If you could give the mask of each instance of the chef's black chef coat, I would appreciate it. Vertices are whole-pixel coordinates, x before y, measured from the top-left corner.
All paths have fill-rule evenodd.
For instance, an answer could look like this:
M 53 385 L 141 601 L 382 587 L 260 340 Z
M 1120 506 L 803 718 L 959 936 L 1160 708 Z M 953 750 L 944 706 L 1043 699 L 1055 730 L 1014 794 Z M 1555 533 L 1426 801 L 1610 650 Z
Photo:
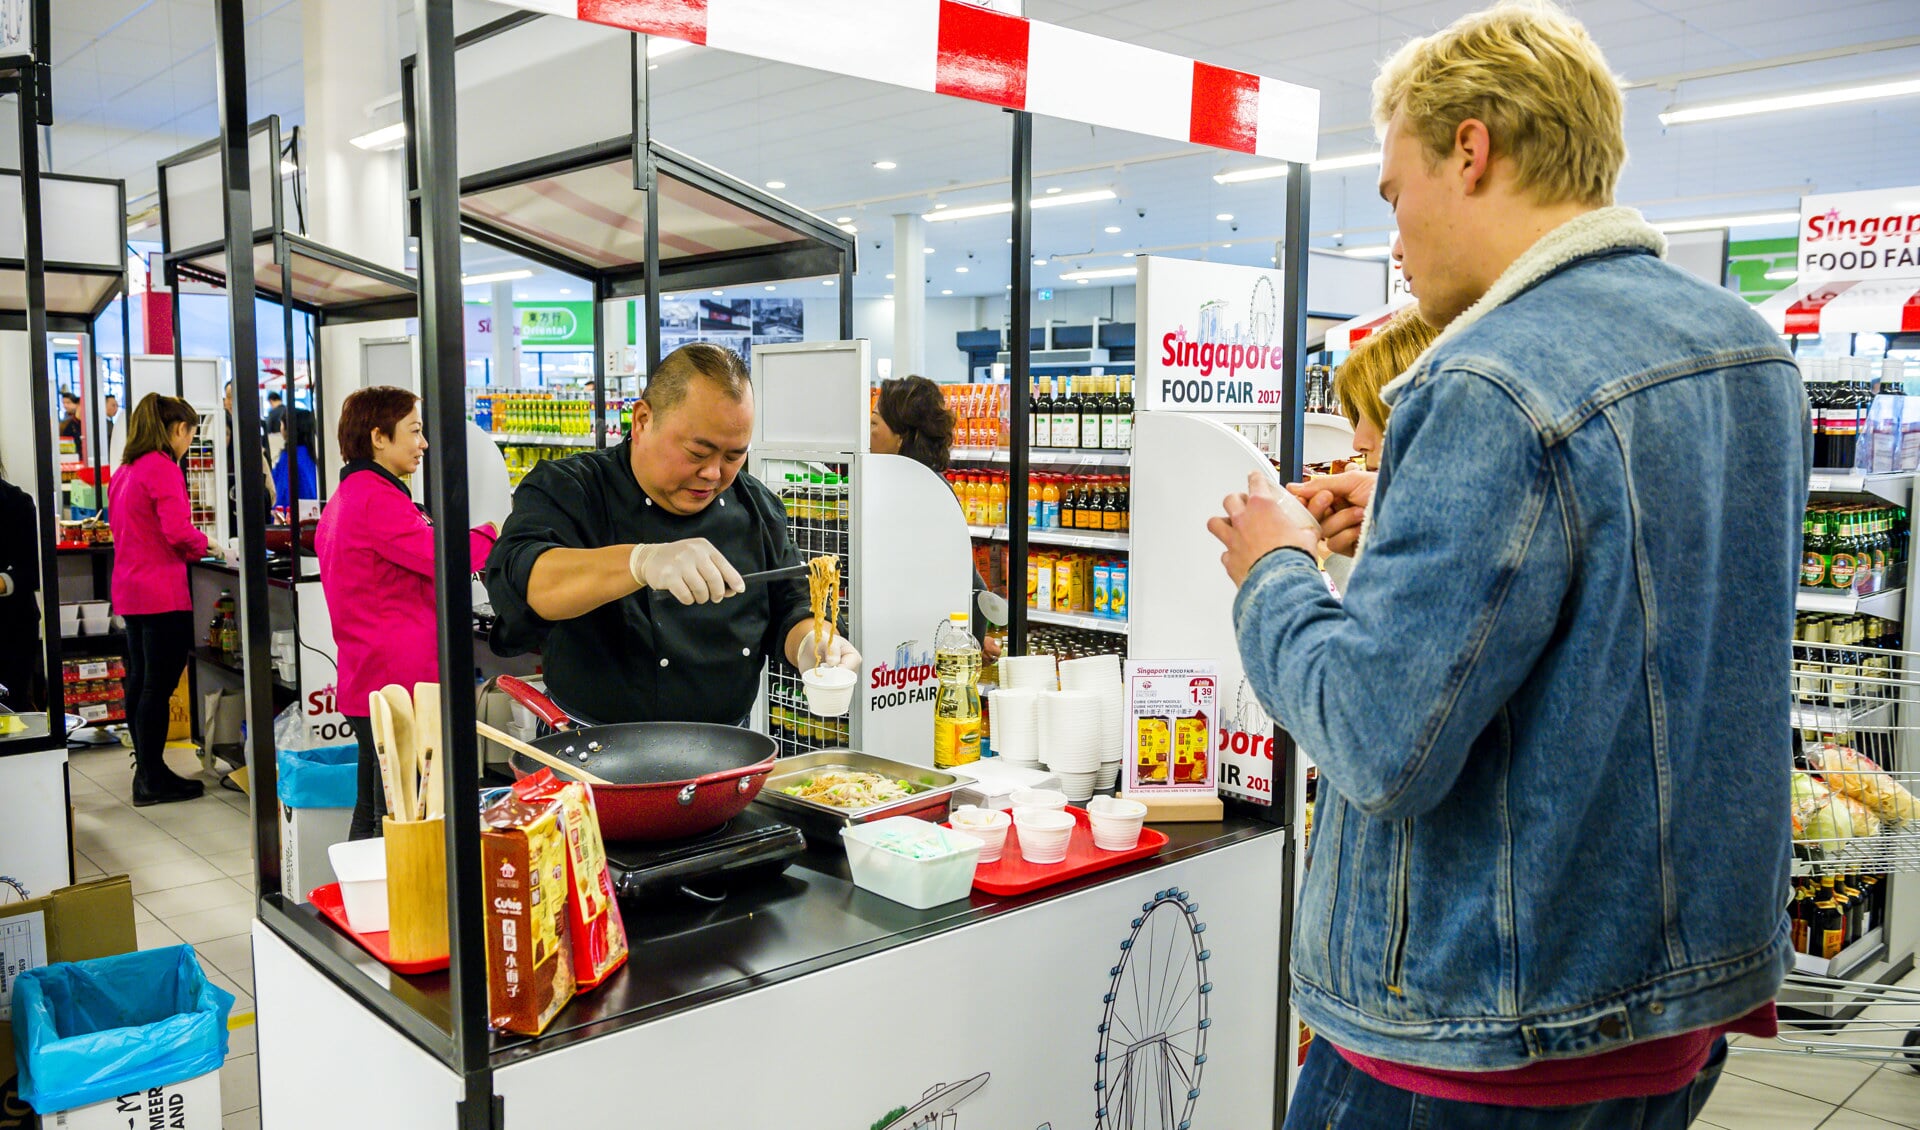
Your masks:
M 809 589 L 805 580 L 750 585 L 745 593 L 715 603 L 682 605 L 669 593 L 645 589 L 570 620 L 550 623 L 527 605 L 527 585 L 536 559 L 552 548 L 590 549 L 630 543 L 659 544 L 704 537 L 742 574 L 804 563 L 790 538 L 783 504 L 765 485 L 744 472 L 700 513 L 686 516 L 671 513 L 651 501 L 632 474 L 630 442 L 535 465 L 515 491 L 512 510 L 489 557 L 485 583 L 497 620 L 489 644 L 501 656 L 541 650 L 548 693 L 569 714 L 595 723 L 668 720 L 736 724 L 751 712 L 764 659 L 783 656 L 788 633 L 810 615 Z

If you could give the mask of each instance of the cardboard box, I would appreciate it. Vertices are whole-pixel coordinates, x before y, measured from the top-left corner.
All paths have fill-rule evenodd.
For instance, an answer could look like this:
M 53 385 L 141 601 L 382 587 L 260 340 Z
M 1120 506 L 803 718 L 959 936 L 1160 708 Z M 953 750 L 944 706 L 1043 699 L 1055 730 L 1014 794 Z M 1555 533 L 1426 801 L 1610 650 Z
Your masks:
M 59 961 L 79 961 L 131 952 L 138 948 L 129 877 L 122 875 L 88 881 L 20 902 L 0 905 L 0 1130 L 33 1127 L 35 1117 L 15 1099 L 17 1070 L 10 1009 L 13 982 L 18 973 Z M 218 1126 L 219 1101 L 216 1094 L 214 1109 Z
M 188 1080 L 132 1093 L 74 1109 L 40 1117 L 41 1130 L 177 1130 L 222 1130 L 222 1102 L 219 1071 L 215 1070 Z

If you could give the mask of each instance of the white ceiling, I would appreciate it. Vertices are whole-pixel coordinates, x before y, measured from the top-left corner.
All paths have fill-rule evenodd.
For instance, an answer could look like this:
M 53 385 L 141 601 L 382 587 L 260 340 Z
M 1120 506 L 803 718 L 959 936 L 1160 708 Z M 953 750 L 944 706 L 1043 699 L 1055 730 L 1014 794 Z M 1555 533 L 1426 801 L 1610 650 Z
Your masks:
M 779 194 L 832 219 L 849 215 L 860 228 L 862 260 L 856 295 L 890 292 L 892 214 L 1006 198 L 1006 187 L 953 188 L 1007 176 L 1009 116 L 988 107 L 696 49 L 662 59 L 654 73 L 656 137 L 751 183 L 785 182 Z M 1629 164 L 1619 196 L 1659 219 L 1793 208 L 1800 193 L 1920 183 L 1920 100 L 1907 99 L 1664 129 L 1656 115 L 1668 105 L 1920 73 L 1920 48 L 1906 47 L 1628 91 Z M 1283 227 L 1284 180 L 1217 186 L 1211 174 L 1257 162 L 1129 134 L 1042 119 L 1036 125 L 1036 161 L 1037 175 L 1035 189 L 1112 187 L 1119 201 L 1037 212 L 1035 286 L 1058 285 L 1061 269 L 1123 265 L 1127 249 L 1164 248 L 1236 262 L 1266 262 Z M 1032 17 L 1320 88 L 1324 157 L 1371 148 L 1367 91 L 1377 62 L 1407 37 L 1435 29 L 1482 0 L 1027 0 Z M 151 183 L 153 160 L 214 134 L 211 0 L 74 0 L 55 5 L 55 169 L 127 177 L 136 194 Z M 1708 3 L 1572 0 L 1617 72 L 1630 84 L 1920 34 L 1920 4 L 1909 0 L 1724 0 Z M 253 112 L 301 120 L 300 10 L 298 0 L 250 0 L 249 61 Z M 929 226 L 928 294 L 997 295 L 1008 281 L 1005 216 Z M 1373 168 L 1314 176 L 1313 244 L 1323 247 L 1384 243 L 1391 218 L 1375 194 Z M 531 297 L 552 298 L 567 281 L 554 276 L 521 283 Z M 531 88 L 526 122 L 567 108 L 542 106 Z M 497 261 L 469 245 L 469 269 Z M 1792 234 L 1786 229 L 1738 230 L 1734 236 Z M 831 294 L 814 282 L 781 293 Z M 394 33 L 411 43 L 404 13 Z M 891 172 L 872 168 L 879 158 L 898 162 Z

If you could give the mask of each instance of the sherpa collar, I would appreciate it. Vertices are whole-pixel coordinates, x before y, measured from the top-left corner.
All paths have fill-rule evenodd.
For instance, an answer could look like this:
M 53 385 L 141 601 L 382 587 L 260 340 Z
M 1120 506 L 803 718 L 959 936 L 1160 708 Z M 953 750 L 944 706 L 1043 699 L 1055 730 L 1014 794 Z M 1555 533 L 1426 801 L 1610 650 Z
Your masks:
M 1425 361 L 1435 350 L 1492 311 L 1575 260 L 1613 250 L 1642 249 L 1664 258 L 1667 251 L 1667 239 L 1634 209 L 1616 205 L 1581 214 L 1547 233 L 1509 266 L 1483 296 L 1446 326 L 1415 362 L 1382 389 L 1381 398 L 1391 407 L 1415 373 L 1421 372 Z

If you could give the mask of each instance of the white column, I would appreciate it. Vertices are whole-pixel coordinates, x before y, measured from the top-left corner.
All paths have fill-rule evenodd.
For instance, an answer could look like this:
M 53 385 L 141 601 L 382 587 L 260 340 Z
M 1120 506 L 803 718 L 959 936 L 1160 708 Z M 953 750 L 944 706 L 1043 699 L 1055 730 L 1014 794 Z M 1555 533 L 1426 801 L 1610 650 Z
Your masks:
M 491 287 L 491 299 L 493 382 L 495 386 L 516 387 L 523 384 L 519 361 L 518 320 L 513 297 L 513 282 L 494 282 Z
M 351 145 L 349 139 L 398 119 L 398 104 L 369 113 L 367 107 L 398 92 L 400 51 L 396 0 L 312 0 L 301 5 L 305 119 L 301 132 L 309 233 L 320 243 L 391 269 L 403 269 L 407 262 L 404 216 L 403 151 L 367 152 Z M 406 323 L 397 320 L 344 326 L 323 331 L 321 344 L 324 391 L 320 428 L 330 437 L 345 397 L 361 387 L 361 340 L 404 336 Z M 336 443 L 328 442 L 326 476 L 336 483 L 340 465 Z
M 892 373 L 896 377 L 925 373 L 926 363 L 925 333 L 926 305 L 925 222 L 917 212 L 894 215 L 894 320 Z

